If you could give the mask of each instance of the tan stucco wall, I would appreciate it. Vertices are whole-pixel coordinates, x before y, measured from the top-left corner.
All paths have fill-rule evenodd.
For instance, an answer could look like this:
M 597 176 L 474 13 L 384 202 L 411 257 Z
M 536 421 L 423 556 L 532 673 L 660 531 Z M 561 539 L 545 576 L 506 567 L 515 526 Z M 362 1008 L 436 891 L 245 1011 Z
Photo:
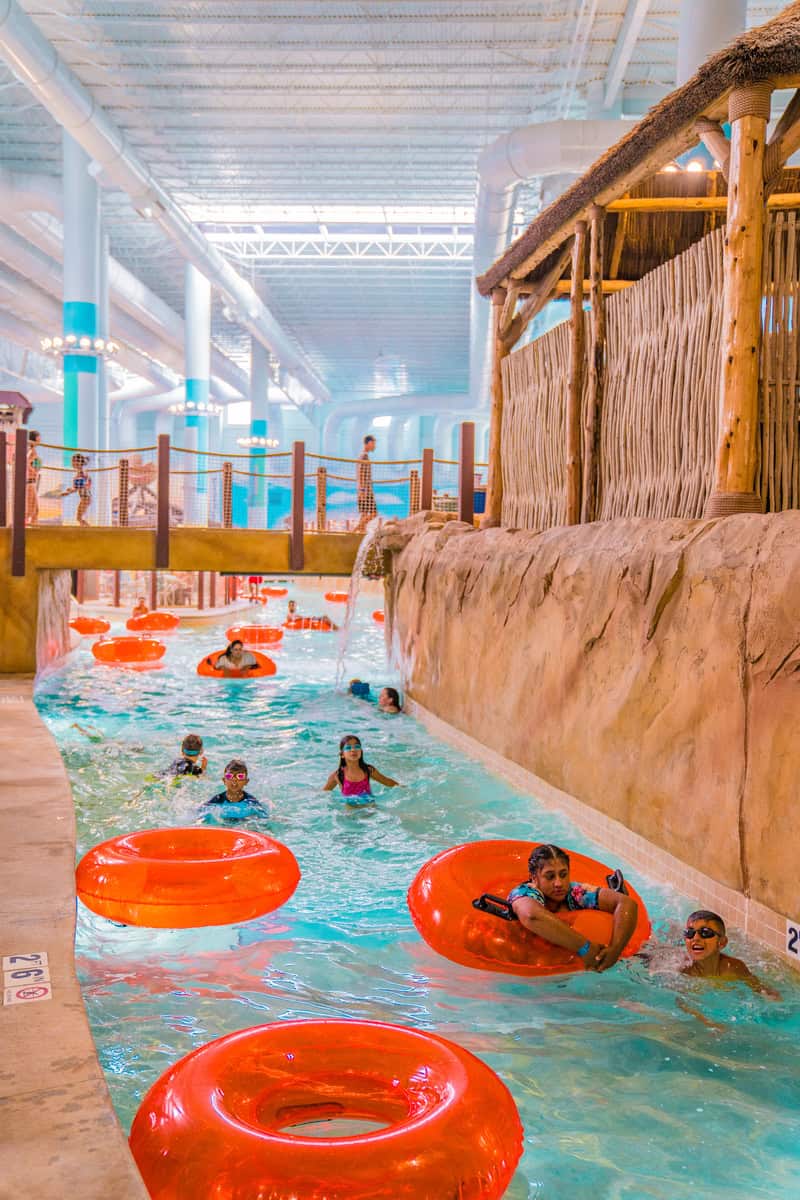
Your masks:
M 386 529 L 383 547 L 393 550 L 386 602 L 411 695 L 429 711 L 568 794 L 612 818 L 700 872 L 786 916 L 798 916 L 796 791 L 800 756 L 800 512 L 772 516 L 741 516 L 711 522 L 629 520 L 545 531 L 472 530 L 455 522 L 427 532 L 418 518 Z

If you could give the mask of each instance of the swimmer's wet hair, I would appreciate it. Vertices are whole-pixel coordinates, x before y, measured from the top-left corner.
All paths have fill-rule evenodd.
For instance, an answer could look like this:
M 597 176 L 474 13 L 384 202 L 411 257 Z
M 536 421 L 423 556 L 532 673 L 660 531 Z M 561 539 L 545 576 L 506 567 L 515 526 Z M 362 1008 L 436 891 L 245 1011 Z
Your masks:
M 385 690 L 393 705 L 399 709 L 401 706 L 399 691 L 393 687 L 387 686 Z
M 201 750 L 203 747 L 203 743 L 202 739 L 198 734 L 190 733 L 184 737 L 181 746 L 182 751 L 189 749 Z
M 721 926 L 723 934 L 727 933 L 725 923 L 721 916 L 709 910 L 696 910 L 689 915 L 686 919 L 687 923 L 700 920 L 707 921 L 713 921 L 717 923 Z
M 536 847 L 529 857 L 528 866 L 530 876 L 535 875 L 548 861 L 563 861 L 569 867 L 570 860 L 567 852 L 553 844 L 543 844 Z
M 237 759 L 232 759 L 224 766 L 224 772 L 244 772 L 249 775 L 249 771 L 245 763 L 241 760 Z

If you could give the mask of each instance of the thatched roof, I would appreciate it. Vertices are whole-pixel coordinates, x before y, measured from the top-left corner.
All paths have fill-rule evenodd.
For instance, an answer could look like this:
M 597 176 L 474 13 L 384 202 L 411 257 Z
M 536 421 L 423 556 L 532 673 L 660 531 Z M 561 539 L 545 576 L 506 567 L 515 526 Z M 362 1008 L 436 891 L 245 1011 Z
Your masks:
M 604 154 L 581 178 L 540 214 L 495 263 L 476 280 L 480 293 L 487 295 L 533 256 L 532 269 L 572 234 L 574 222 L 582 217 L 593 202 L 606 203 L 653 173 L 670 158 L 698 142 L 693 123 L 703 114 L 725 119 L 727 97 L 731 90 L 768 80 L 800 82 L 800 0 L 793 0 L 782 13 L 763 25 L 747 32 L 705 62 L 692 78 L 653 108 L 630 132 Z M 663 158 L 657 153 L 663 147 Z

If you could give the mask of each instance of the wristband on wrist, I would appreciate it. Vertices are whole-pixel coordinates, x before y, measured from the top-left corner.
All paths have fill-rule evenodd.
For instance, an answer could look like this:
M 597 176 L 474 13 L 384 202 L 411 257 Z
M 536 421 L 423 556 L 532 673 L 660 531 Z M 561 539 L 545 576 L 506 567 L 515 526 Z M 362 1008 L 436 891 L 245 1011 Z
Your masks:
M 591 946 L 591 942 L 588 938 L 581 947 L 576 952 L 579 957 L 584 958 L 588 955 Z

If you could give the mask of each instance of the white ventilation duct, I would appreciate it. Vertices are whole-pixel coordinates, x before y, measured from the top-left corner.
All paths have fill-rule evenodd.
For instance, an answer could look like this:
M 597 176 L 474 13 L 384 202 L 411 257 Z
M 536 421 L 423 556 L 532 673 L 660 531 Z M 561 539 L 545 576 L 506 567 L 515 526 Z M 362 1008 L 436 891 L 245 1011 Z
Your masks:
M 679 18 L 677 68 L 676 85 L 680 86 L 693 76 L 706 59 L 743 33 L 746 29 L 747 11 L 747 0 L 705 0 L 698 4 L 696 0 L 682 0 Z
M 464 419 L 471 419 L 466 411 L 469 406 L 469 397 L 463 394 L 427 394 L 419 395 L 391 397 L 374 400 L 344 403 L 328 415 L 323 428 L 321 442 L 322 448 L 330 450 L 343 421 L 352 418 L 362 416 L 366 418 L 369 425 L 377 412 L 394 417 L 407 414 L 421 417 L 427 413 L 458 412 L 464 413 Z M 365 427 L 364 433 L 370 431 Z
M 294 375 L 310 393 L 324 402 L 330 399 L 327 389 L 254 290 L 207 240 L 157 182 L 126 141 L 124 135 L 93 98 L 15 0 L 0 0 L 0 55 L 40 103 L 101 167 L 106 178 L 127 193 L 140 215 L 155 220 L 186 259 L 202 272 L 235 310 L 239 323 L 280 360 L 282 367 Z
M 623 134 L 625 128 L 618 119 L 585 121 L 569 120 L 545 122 L 514 130 L 498 138 L 481 152 L 478 159 L 478 186 L 475 221 L 473 259 L 474 276 L 480 275 L 502 254 L 510 241 L 517 187 L 528 179 L 552 176 L 581 174 Z M 488 405 L 490 365 L 489 344 L 490 301 L 481 297 L 473 283 L 470 310 L 470 405 L 476 409 Z

